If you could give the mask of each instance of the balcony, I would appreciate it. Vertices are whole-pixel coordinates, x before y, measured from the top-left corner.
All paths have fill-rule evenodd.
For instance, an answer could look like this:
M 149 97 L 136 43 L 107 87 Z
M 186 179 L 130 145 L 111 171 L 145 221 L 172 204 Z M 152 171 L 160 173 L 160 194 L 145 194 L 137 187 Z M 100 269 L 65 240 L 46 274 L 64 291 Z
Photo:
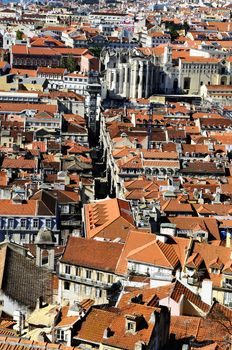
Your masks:
M 90 93 L 100 93 L 101 91 L 101 85 L 99 84 L 94 85 L 90 84 L 92 85 L 87 85 L 87 86 L 86 90 Z
M 110 289 L 112 285 L 112 283 L 107 283 L 95 280 L 84 278 L 83 277 L 66 274 L 59 273 L 58 277 L 62 279 L 64 279 L 71 282 L 75 282 L 91 286 L 107 289 Z
M 61 225 L 64 226 L 81 226 L 81 221 L 79 220 L 80 221 L 75 220 L 77 221 L 73 221 L 65 220 L 66 221 L 61 221 Z
M 27 227 L 17 226 L 12 227 L 10 226 L 4 225 L 0 228 L 3 230 L 18 232 L 16 231 L 33 231 L 38 232 L 39 228 L 38 227 L 28 226 Z M 28 233 L 30 232 L 26 232 Z
M 137 276 L 145 276 L 150 277 L 151 280 L 156 280 L 167 281 L 172 282 L 175 277 L 171 274 L 169 274 L 155 273 L 151 275 L 147 274 L 146 275 L 138 272 L 136 270 L 130 269 L 128 271 L 130 275 Z
M 151 275 L 151 279 L 158 280 L 168 281 L 172 282 L 174 278 L 174 276 L 173 275 L 169 275 L 160 273 L 155 273 L 152 277 Z

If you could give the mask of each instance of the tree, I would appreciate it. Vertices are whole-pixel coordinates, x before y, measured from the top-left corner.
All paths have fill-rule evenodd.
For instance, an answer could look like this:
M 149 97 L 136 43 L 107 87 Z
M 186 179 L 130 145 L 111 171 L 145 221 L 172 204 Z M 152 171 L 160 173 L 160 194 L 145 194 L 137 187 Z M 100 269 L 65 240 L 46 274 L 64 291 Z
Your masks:
M 102 50 L 102 48 L 98 47 L 93 47 L 89 48 L 90 51 L 95 57 L 100 58 Z
M 23 32 L 19 30 L 17 30 L 16 35 L 16 40 L 22 40 L 23 34 Z
M 215 322 L 215 323 L 217 327 L 217 333 L 220 334 L 220 333 L 224 335 L 224 340 L 223 342 L 230 346 L 229 347 L 227 347 L 231 349 L 232 329 L 232 310 L 217 302 L 217 301 L 214 297 L 213 304 L 209 312 L 205 318 L 209 320 Z M 215 327 L 211 328 L 215 330 Z
M 61 66 L 65 68 L 70 72 L 72 72 L 76 70 L 76 60 L 73 56 L 69 56 L 66 58 L 62 57 L 61 62 Z

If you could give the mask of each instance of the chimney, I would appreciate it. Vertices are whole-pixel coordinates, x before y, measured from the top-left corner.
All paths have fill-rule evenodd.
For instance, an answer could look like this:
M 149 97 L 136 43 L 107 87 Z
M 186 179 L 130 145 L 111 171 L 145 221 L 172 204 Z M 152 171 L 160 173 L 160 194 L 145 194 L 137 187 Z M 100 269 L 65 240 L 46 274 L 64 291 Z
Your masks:
M 159 241 L 163 243 L 167 243 L 166 242 L 168 238 L 167 236 L 163 235 L 158 235 L 157 233 L 156 237 L 156 241 Z
M 209 305 L 213 304 L 212 303 L 212 281 L 210 280 L 206 280 L 206 279 L 202 281 L 202 285 L 201 296 L 202 301 Z
M 231 244 L 231 235 L 229 231 L 230 230 L 227 230 L 226 237 L 226 247 L 229 248 L 230 248 Z
M 142 350 L 143 348 L 144 343 L 142 341 L 138 341 L 135 343 L 134 350 Z
M 36 310 L 41 309 L 43 305 L 43 298 L 41 295 L 38 299 L 37 297 L 36 308 Z
M 13 327 L 13 329 L 19 332 L 19 334 L 20 336 L 25 328 L 25 316 L 21 311 L 17 310 L 15 310 L 13 314 L 13 319 L 16 323 Z
M 104 330 L 103 337 L 105 339 L 106 339 L 110 337 L 110 335 L 111 331 L 109 327 L 108 327 Z

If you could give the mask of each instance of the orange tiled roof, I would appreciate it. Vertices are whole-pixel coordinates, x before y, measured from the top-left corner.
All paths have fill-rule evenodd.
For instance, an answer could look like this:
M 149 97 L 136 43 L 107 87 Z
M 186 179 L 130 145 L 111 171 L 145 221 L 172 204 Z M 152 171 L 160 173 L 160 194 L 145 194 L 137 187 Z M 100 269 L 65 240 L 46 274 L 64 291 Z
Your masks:
M 63 263 L 95 269 L 108 272 L 114 273 L 123 247 L 123 244 L 112 242 L 108 242 L 92 240 L 76 237 L 72 237 L 70 236 L 66 245 L 65 250 L 60 261 Z
M 110 323 L 109 327 L 112 332 L 108 338 L 103 338 L 102 343 L 106 345 L 129 350 L 134 350 L 136 342 L 141 342 L 148 347 L 151 343 L 154 332 L 154 324 L 151 319 L 152 314 L 155 312 L 159 313 L 161 309 L 157 308 L 138 304 L 131 304 L 126 306 L 118 312 Z M 140 322 L 140 327 L 135 334 L 130 332 L 126 332 L 125 327 L 125 315 L 133 315 L 138 317 Z
M 36 160 L 32 159 L 26 159 L 22 157 L 18 157 L 20 158 L 6 158 L 4 159 L 2 164 L 2 168 L 7 169 L 34 169 L 36 168 L 37 164 Z
M 143 164 L 148 167 L 163 168 L 180 168 L 180 164 L 179 161 L 168 161 L 158 160 L 160 161 L 152 160 L 144 160 Z
M 168 268 L 175 268 L 178 266 L 179 262 L 178 256 L 177 256 L 175 251 L 172 246 L 172 245 L 164 243 L 158 240 L 157 241 L 153 240 L 145 245 L 131 251 L 127 256 L 128 261 L 133 261 L 147 264 L 155 266 L 167 267 Z
M 42 74 L 49 74 L 60 75 L 64 75 L 64 74 L 66 70 L 65 68 L 61 68 L 45 67 L 38 67 L 37 71 L 38 75 L 39 73 Z
M 220 62 L 220 59 L 216 58 L 210 58 L 194 56 L 190 56 L 188 57 L 184 59 L 183 58 L 183 63 L 192 63 L 190 62 L 197 63 L 215 63 L 213 64 Z
M 85 339 L 88 343 L 88 341 L 95 344 L 98 344 L 102 342 L 103 336 L 105 329 L 110 326 L 109 325 L 115 316 L 115 314 L 116 313 L 96 308 L 92 308 L 92 309 L 87 316 L 85 322 L 82 323 L 80 329 L 74 337 L 74 339 Z
M 177 230 L 186 230 L 193 231 L 196 229 L 196 225 L 200 226 L 201 230 L 204 230 L 209 233 L 209 240 L 213 238 L 214 239 L 218 240 L 220 239 L 220 235 L 218 227 L 218 223 L 216 219 L 215 218 L 201 217 L 192 217 L 182 216 L 178 215 L 177 217 L 168 217 L 168 221 L 176 225 Z
M 19 350 L 23 350 L 27 349 L 30 350 L 34 349 L 45 350 L 52 350 L 50 349 L 57 350 L 73 350 L 76 348 L 69 346 L 65 346 L 61 344 L 57 344 L 42 342 L 35 341 L 27 339 L 20 338 L 15 336 L 8 336 L 0 335 L 0 347 L 3 349 L 8 348 L 6 349 L 12 350 L 16 348 Z
M 106 237 L 114 239 L 120 236 L 124 241 L 130 228 L 134 227 L 134 223 L 133 216 L 131 211 L 129 202 L 124 200 L 116 199 L 106 199 L 108 200 L 99 201 L 92 204 L 88 204 L 84 206 L 86 229 L 86 234 L 88 238 L 92 238 L 96 236 Z
M 37 201 L 33 200 L 29 200 L 26 202 L 20 203 L 22 204 L 15 203 L 11 200 L 5 199 L 1 199 L 0 202 L 0 215 L 13 216 L 23 216 L 21 217 L 28 216 L 35 216 L 37 212 Z
M 186 263 L 186 266 L 189 267 L 197 269 L 202 264 L 203 260 L 200 254 L 199 253 L 195 253 L 191 255 L 188 259 Z
M 200 294 L 196 294 L 193 292 L 179 281 L 176 281 L 172 289 L 169 297 L 177 302 L 179 302 L 180 298 L 184 295 L 185 299 L 186 299 L 197 307 L 205 313 L 206 313 L 210 310 L 210 306 L 202 301 L 200 296 L 198 295 Z
M 29 103 L 13 103 L 1 102 L 0 105 L 0 111 L 3 112 L 21 112 L 21 113 L 27 110 L 31 110 L 40 111 L 44 112 L 44 111 L 52 113 L 56 113 L 58 109 L 58 105 L 46 104 L 39 103 L 41 104 Z
M 199 342 L 201 346 L 200 348 L 206 350 L 227 350 L 227 345 L 224 339 L 227 337 L 231 327 L 229 321 L 226 322 L 218 320 L 213 320 L 204 319 L 199 317 L 181 316 L 172 316 L 171 319 L 170 333 L 175 334 L 175 338 L 178 344 L 181 340 L 184 341 L 193 337 L 196 343 Z M 200 342 L 205 342 L 206 340 L 209 342 L 214 342 L 213 344 L 202 346 L 203 344 Z M 191 347 L 191 349 L 200 349 L 198 348 Z M 219 346 L 216 344 L 220 344 Z
M 155 150 L 142 150 L 143 157 L 146 159 L 178 159 L 178 153 L 176 152 L 162 152 Z
M 18 54 L 23 55 L 35 55 L 39 56 L 43 55 L 54 56 L 58 56 L 68 54 L 70 55 L 81 56 L 87 53 L 88 53 L 88 49 L 84 48 L 65 48 L 61 47 L 57 48 L 43 47 L 28 47 L 25 45 L 13 45 L 12 48 L 12 54 L 14 55 Z

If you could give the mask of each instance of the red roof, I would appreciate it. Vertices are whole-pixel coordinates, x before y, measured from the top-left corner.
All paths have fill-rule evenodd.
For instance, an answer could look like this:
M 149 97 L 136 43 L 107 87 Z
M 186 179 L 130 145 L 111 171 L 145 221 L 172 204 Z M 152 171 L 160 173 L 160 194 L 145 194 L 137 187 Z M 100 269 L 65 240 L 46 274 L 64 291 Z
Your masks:
M 84 48 L 60 48 L 40 47 L 28 47 L 25 45 L 13 45 L 12 48 L 12 54 L 29 55 L 36 55 L 41 56 L 39 55 L 55 56 L 68 55 L 81 56 L 88 52 L 88 49 Z
M 66 245 L 64 253 L 61 259 L 61 263 L 67 263 L 72 265 L 87 267 L 94 269 L 110 272 L 114 274 L 123 246 L 121 243 L 97 241 L 95 240 L 76 237 L 72 237 L 70 236 Z

